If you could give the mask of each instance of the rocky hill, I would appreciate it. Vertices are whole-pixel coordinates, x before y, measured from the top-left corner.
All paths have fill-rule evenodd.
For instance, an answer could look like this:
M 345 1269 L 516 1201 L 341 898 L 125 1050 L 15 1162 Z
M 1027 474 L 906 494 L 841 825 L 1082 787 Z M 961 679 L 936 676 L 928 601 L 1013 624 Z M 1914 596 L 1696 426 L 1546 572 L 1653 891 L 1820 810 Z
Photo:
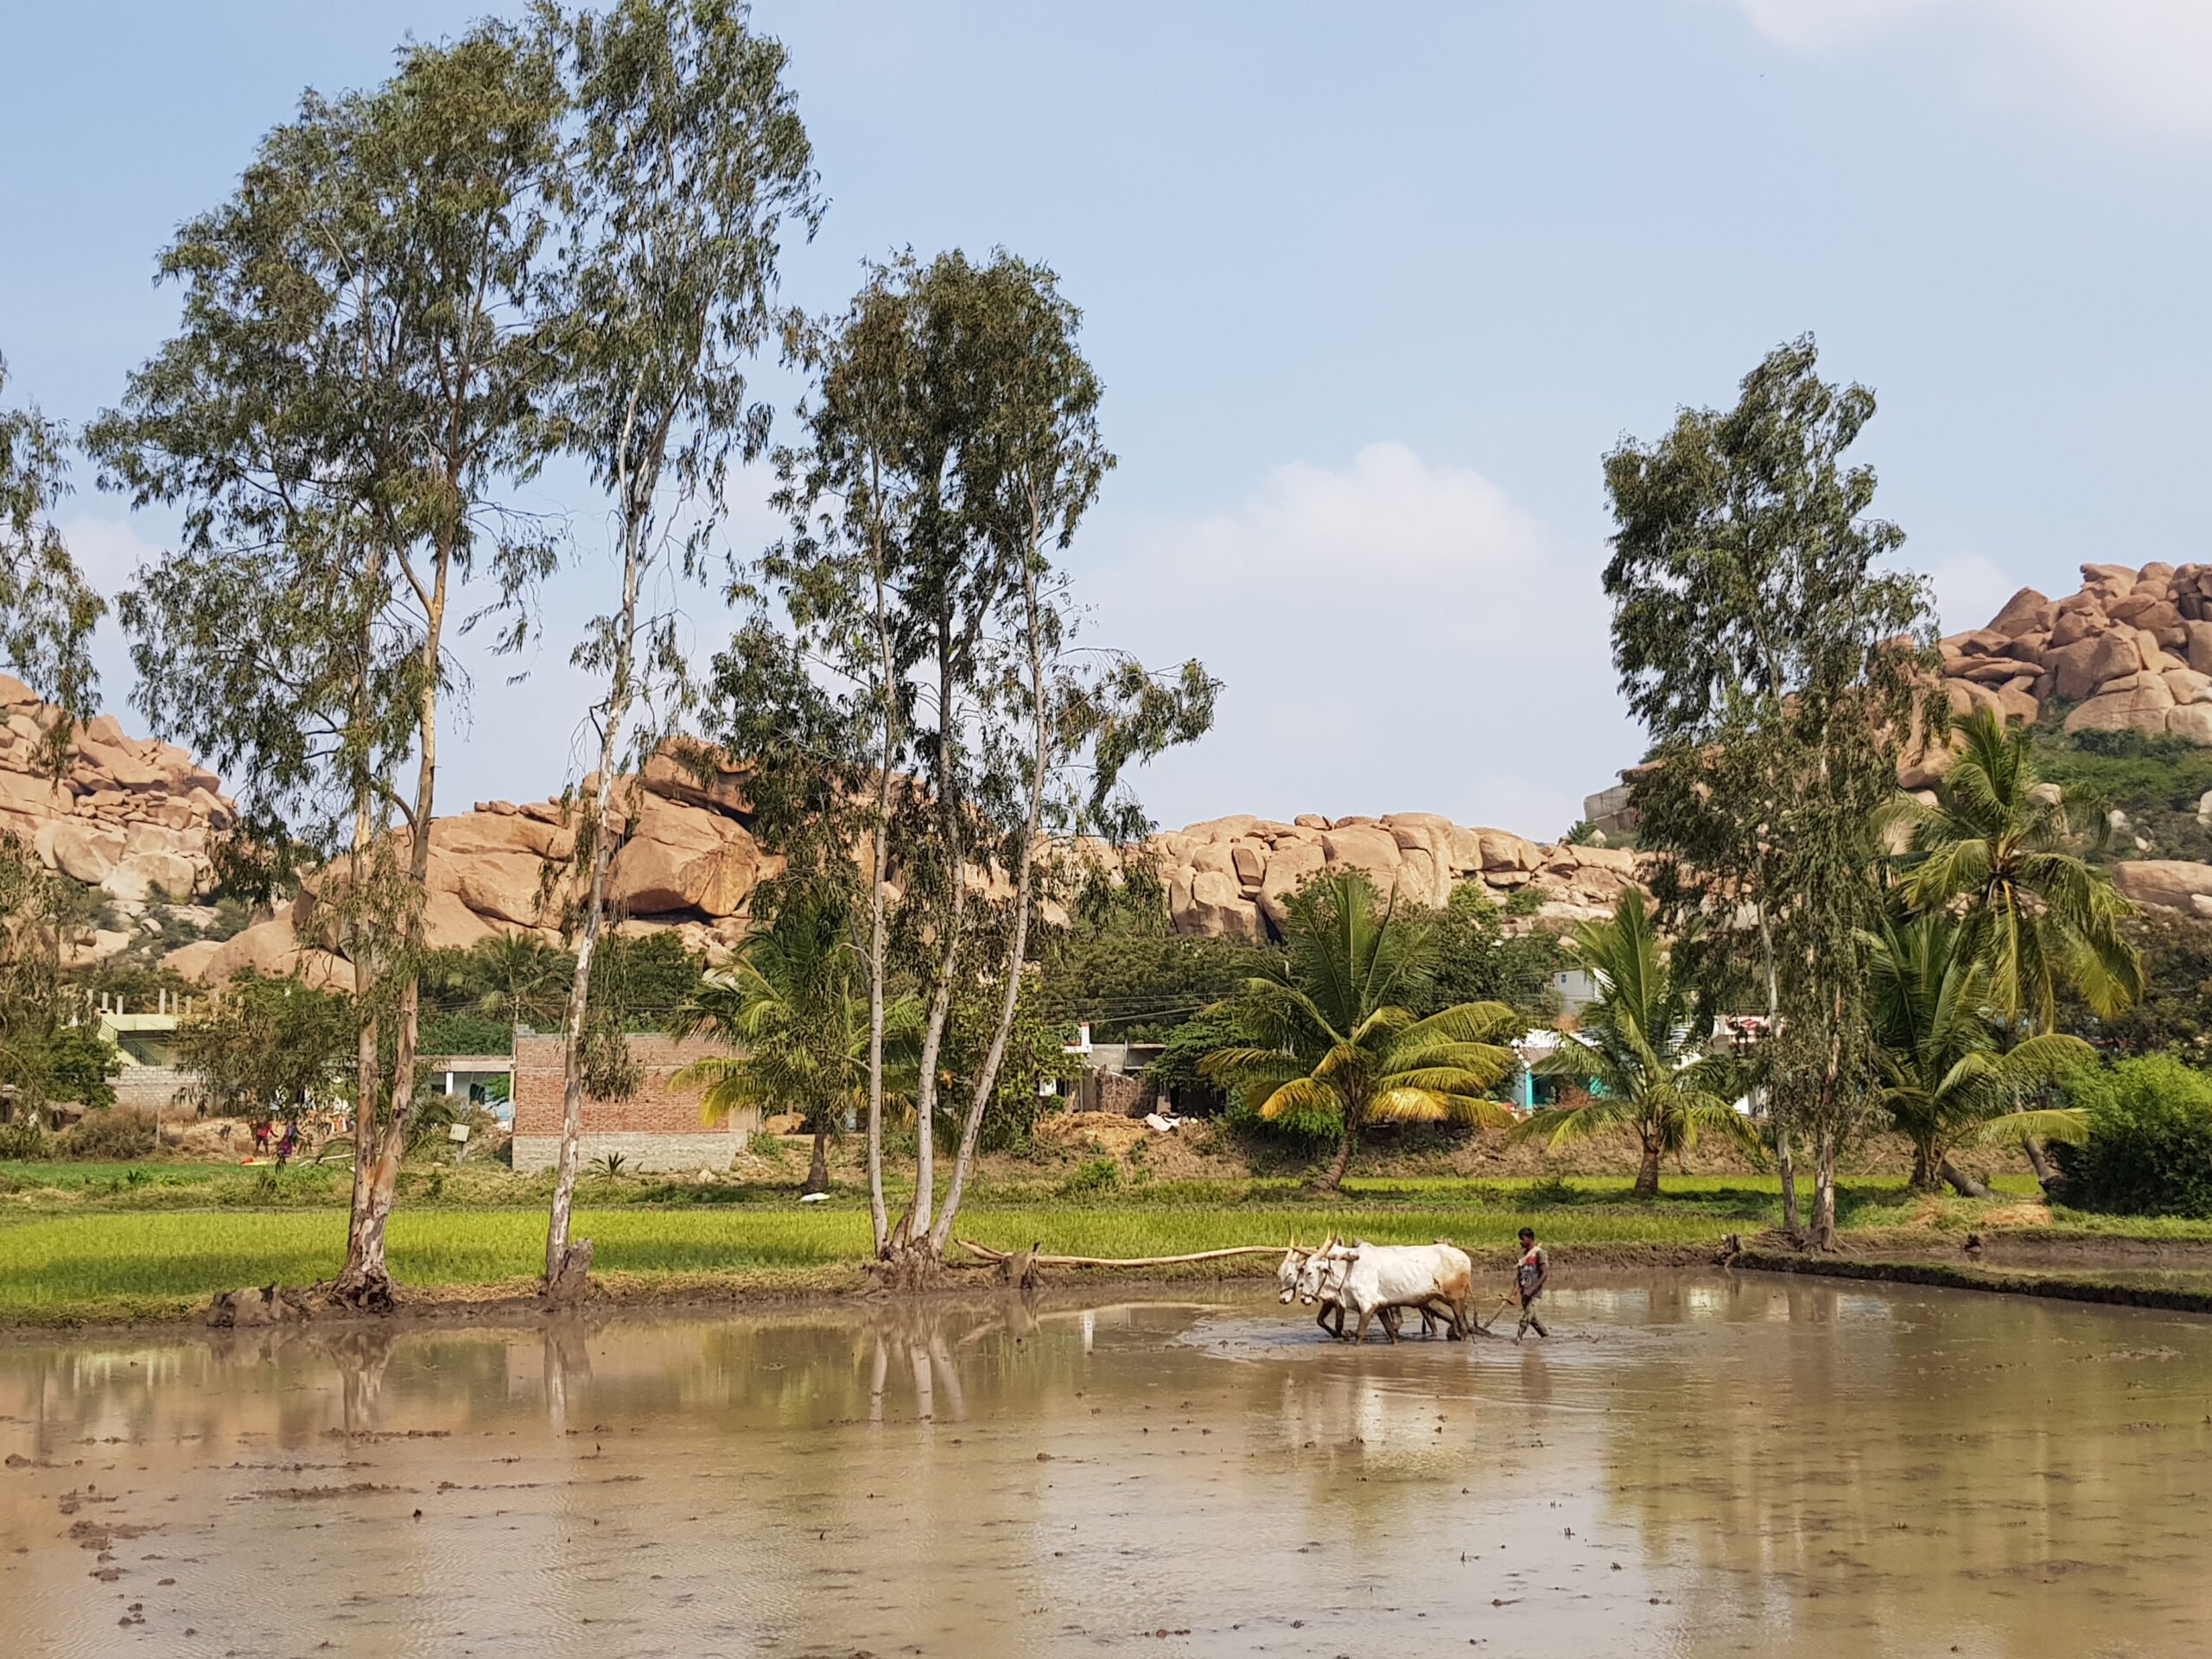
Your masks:
M 2212 792 L 2197 801 L 2191 779 L 2212 784 L 2212 758 L 2176 760 L 2212 747 L 2212 566 L 2084 564 L 2082 590 L 2058 601 L 2024 588 L 1986 626 L 1942 641 L 1946 693 L 1956 712 L 1984 705 L 2031 725 L 2062 760 L 2084 767 L 2104 764 L 2118 737 L 2136 747 L 2123 766 L 2146 819 L 2119 843 L 2115 880 L 2147 907 L 2212 917 Z M 1621 849 L 1556 844 L 1417 812 L 1278 822 L 1241 814 L 1159 834 L 1138 850 L 1166 884 L 1171 925 L 1182 933 L 1256 941 L 1280 929 L 1285 898 L 1318 870 L 1350 867 L 1367 871 L 1381 888 L 1440 906 L 1459 882 L 1474 880 L 1518 913 L 1562 922 L 1603 912 L 1637 875 L 1638 855 Z M 237 816 L 216 778 L 175 746 L 130 738 L 106 715 L 75 733 L 72 768 L 57 782 L 37 773 L 32 752 L 59 713 L 0 676 L 0 826 L 22 835 L 46 863 L 101 894 L 101 921 L 75 941 L 74 959 L 95 960 L 200 918 L 217 887 L 211 845 Z M 674 930 L 688 948 L 719 961 L 743 937 L 753 891 L 780 865 L 755 836 L 742 772 L 724 768 L 708 776 L 664 754 L 623 785 L 637 827 L 614 861 L 611 891 L 629 932 Z M 433 945 L 466 947 L 493 935 L 529 933 L 556 941 L 559 918 L 574 898 L 573 830 L 559 800 L 481 803 L 434 824 L 428 931 Z M 317 883 L 312 879 L 291 902 L 226 938 L 200 938 L 165 953 L 165 965 L 200 982 L 219 982 L 243 967 L 346 983 L 351 972 L 319 924 Z M 1934 745 L 1900 770 L 1905 787 L 1925 790 L 1949 768 L 1950 752 Z M 1129 855 L 1090 846 L 1087 855 L 1116 866 Z
M 1562 920 L 1602 913 L 1634 876 L 1636 855 L 1622 850 L 1540 844 L 1500 830 L 1464 828 L 1432 814 L 1332 819 L 1306 817 L 1287 824 L 1241 815 L 1155 836 L 1137 853 L 1152 860 L 1167 889 L 1171 924 L 1179 933 L 1257 941 L 1282 919 L 1282 899 L 1313 872 L 1339 865 L 1367 870 L 1381 888 L 1440 906 L 1459 880 L 1478 880 L 1503 901 L 1527 893 L 1516 909 Z M 633 798 L 639 823 L 612 866 L 610 892 L 629 933 L 674 929 L 689 949 L 720 961 L 743 936 L 753 889 L 781 866 L 753 837 L 735 773 L 703 790 L 687 769 L 660 758 L 647 770 Z M 434 825 L 427 937 L 433 946 L 465 948 L 488 936 L 528 932 L 557 941 L 557 918 L 575 893 L 565 865 L 574 839 L 557 800 L 520 804 L 487 801 Z M 350 974 L 315 928 L 316 893 L 312 880 L 289 908 L 224 942 L 197 942 L 169 953 L 168 965 L 201 982 L 219 982 L 244 967 L 342 983 Z M 1118 864 L 1110 849 L 1086 848 L 1086 856 Z
M 2197 747 L 2212 747 L 2212 565 L 2152 563 L 2138 568 L 2101 563 L 2083 564 L 2082 590 L 2055 602 L 2031 588 L 2018 591 L 1985 628 L 1948 637 L 1942 642 L 1947 690 L 1956 713 L 1981 704 L 2034 725 L 2053 702 L 2064 706 L 2063 732 L 2126 729 L 2177 736 Z
M 2148 910 L 2212 918 L 2212 756 L 2193 753 L 2212 749 L 2212 565 L 2151 563 L 2139 567 L 2086 563 L 2080 591 L 2055 601 L 2030 588 L 2015 594 L 1986 626 L 1942 640 L 1947 694 L 1955 713 L 1984 705 L 2037 727 L 2040 764 L 2052 787 L 2092 793 L 2116 810 L 2110 861 L 2115 885 Z M 1941 749 L 1912 760 L 1900 781 L 1918 788 L 1942 776 L 1951 757 Z
M 173 745 L 126 736 L 114 715 L 101 715 L 73 734 L 71 768 L 59 781 L 41 775 L 34 752 L 60 713 L 0 675 L 0 827 L 20 835 L 48 866 L 94 891 L 98 918 L 72 942 L 71 959 L 82 964 L 212 922 L 218 883 L 212 847 L 238 817 L 216 776 Z M 1382 889 L 1440 906 L 1459 881 L 1476 880 L 1520 912 L 1560 920 L 1602 913 L 1636 874 L 1636 855 L 1623 850 L 1537 842 L 1499 829 L 1462 826 L 1431 813 L 1272 821 L 1243 815 L 1156 836 L 1132 854 L 1087 844 L 1083 855 L 1111 866 L 1142 856 L 1166 887 L 1172 926 L 1184 933 L 1256 941 L 1283 920 L 1283 899 L 1313 873 L 1338 866 L 1366 870 Z M 637 825 L 612 866 L 610 893 L 629 932 L 674 930 L 688 948 L 718 961 L 743 937 L 753 891 L 781 865 L 756 839 L 742 772 L 701 769 L 665 753 L 620 786 Z M 577 894 L 569 861 L 575 836 L 562 802 L 481 802 L 434 823 L 427 931 L 432 946 L 466 948 L 493 935 L 530 933 L 556 942 L 561 916 Z M 312 876 L 292 900 L 226 938 L 198 938 L 162 955 L 164 965 L 192 980 L 217 984 L 244 967 L 346 984 L 352 974 L 318 922 L 319 882 Z
M 35 849 L 43 863 L 99 894 L 99 925 L 87 928 L 71 951 L 78 962 L 113 955 L 143 933 L 161 932 L 155 911 L 194 910 L 193 899 L 213 896 L 217 880 L 211 842 L 235 822 L 235 804 L 222 795 L 219 779 L 174 745 L 129 737 L 113 715 L 102 715 L 72 734 L 70 766 L 56 779 L 41 765 L 44 741 L 62 714 L 11 677 L 0 677 L 0 829 L 13 832 Z

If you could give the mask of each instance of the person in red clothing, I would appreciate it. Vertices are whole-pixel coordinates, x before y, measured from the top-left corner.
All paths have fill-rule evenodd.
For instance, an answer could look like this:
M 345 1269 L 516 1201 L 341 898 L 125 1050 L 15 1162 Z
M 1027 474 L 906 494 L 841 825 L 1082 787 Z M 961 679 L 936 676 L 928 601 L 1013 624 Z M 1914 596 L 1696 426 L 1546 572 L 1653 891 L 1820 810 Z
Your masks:
M 1537 1243 L 1533 1229 L 1525 1227 L 1519 1231 L 1520 1257 L 1515 1271 L 1515 1287 L 1521 1310 L 1516 1339 L 1519 1342 L 1532 1327 L 1541 1338 L 1549 1335 L 1535 1312 L 1535 1305 L 1548 1284 L 1548 1267 L 1547 1254 Z

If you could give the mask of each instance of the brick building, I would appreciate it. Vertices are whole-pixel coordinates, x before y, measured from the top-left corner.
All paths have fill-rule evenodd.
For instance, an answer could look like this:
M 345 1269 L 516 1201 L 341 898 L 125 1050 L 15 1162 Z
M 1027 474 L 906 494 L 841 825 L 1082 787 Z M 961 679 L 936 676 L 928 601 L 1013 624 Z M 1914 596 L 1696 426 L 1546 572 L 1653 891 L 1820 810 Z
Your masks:
M 633 1170 L 723 1170 L 760 1126 L 757 1112 L 737 1112 L 714 1126 L 702 1123 L 699 1087 L 671 1088 L 671 1077 L 694 1059 L 732 1052 L 720 1042 L 637 1033 L 627 1039 L 640 1075 L 636 1090 L 629 1099 L 612 1102 L 586 1099 L 582 1107 L 580 1159 L 584 1163 L 614 1152 Z M 524 1035 L 517 1039 L 514 1058 L 512 1163 L 517 1173 L 533 1173 L 552 1167 L 558 1160 L 564 1078 L 562 1039 L 556 1035 Z

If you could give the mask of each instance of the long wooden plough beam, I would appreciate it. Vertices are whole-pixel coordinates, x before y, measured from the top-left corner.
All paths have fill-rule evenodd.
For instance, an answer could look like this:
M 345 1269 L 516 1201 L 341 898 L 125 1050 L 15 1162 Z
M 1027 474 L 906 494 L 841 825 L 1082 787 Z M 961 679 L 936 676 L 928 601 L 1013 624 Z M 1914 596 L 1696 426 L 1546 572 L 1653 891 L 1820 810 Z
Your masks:
M 1141 1267 L 1180 1264 L 1250 1255 L 1280 1255 L 1285 1247 L 1275 1245 L 1226 1248 L 1185 1255 L 1135 1258 L 1105 1258 L 1036 1253 L 1028 1257 L 1038 1266 Z M 1019 1253 L 1000 1251 L 963 1238 L 958 1242 L 968 1250 L 988 1264 L 1002 1263 Z

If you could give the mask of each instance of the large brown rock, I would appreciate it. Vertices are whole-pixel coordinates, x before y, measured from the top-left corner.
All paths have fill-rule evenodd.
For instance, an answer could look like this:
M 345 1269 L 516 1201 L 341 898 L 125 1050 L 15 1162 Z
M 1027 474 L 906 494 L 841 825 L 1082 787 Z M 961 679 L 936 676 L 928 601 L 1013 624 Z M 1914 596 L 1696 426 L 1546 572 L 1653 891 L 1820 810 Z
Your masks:
M 1968 680 L 1952 678 L 1944 681 L 1945 693 L 1954 719 L 1963 719 L 1979 708 L 1987 708 L 2002 717 L 2002 708 L 1993 688 Z
M 1506 831 L 1485 828 L 1477 830 L 1481 856 L 1481 867 L 1485 872 L 1501 870 L 1523 871 L 1534 869 L 1540 861 L 1536 845 L 1526 838 Z
M 2139 591 L 2126 600 L 2116 601 L 2107 613 L 2118 622 L 2156 633 L 2164 628 L 2178 626 L 2183 620 L 2178 610 L 2160 593 L 2155 595 Z
M 2185 640 L 2183 649 L 2184 658 L 2190 668 L 2212 675 L 2212 621 L 2194 620 L 2184 623 Z
M 2069 734 L 2079 731 L 2135 729 L 2151 733 L 2163 733 L 2166 728 L 2166 715 L 2175 705 L 2173 696 L 2160 677 L 2145 673 L 2132 677 L 2128 683 L 2082 702 L 2067 715 L 2063 728 Z
M 2035 682 L 2024 677 L 2015 679 L 1996 689 L 1996 695 L 2001 714 L 2008 721 L 2016 719 L 2027 725 L 2033 725 L 2038 717 L 2041 705 L 2031 689 Z
M 1197 874 L 1192 884 L 1189 908 L 1179 931 L 1211 938 L 1225 938 L 1254 943 L 1263 936 L 1257 905 L 1244 897 L 1233 878 L 1209 870 Z
M 525 927 L 557 927 L 575 881 L 573 868 L 574 833 L 567 828 L 517 814 L 480 810 L 436 821 L 432 827 L 429 882 L 433 892 L 451 894 L 472 912 L 495 921 Z
M 1363 869 L 1371 878 L 1378 893 L 1387 895 L 1395 890 L 1401 849 L 1388 830 L 1376 825 L 1352 824 L 1340 819 L 1338 827 L 1321 835 L 1320 840 L 1329 866 Z
M 54 819 L 41 828 L 34 844 L 46 867 L 88 886 L 100 886 L 123 858 L 126 837 L 121 829 L 90 819 L 73 817 Z
M 296 937 L 289 914 L 281 915 L 250 926 L 221 944 L 200 962 L 196 977 L 204 984 L 223 984 L 244 969 L 267 976 L 298 977 L 311 986 L 351 989 L 353 971 L 342 957 L 301 942 Z
M 2168 734 L 2182 737 L 2196 747 L 2212 747 L 2212 703 L 2194 702 L 2185 706 L 2178 706 L 2168 712 L 2164 729 Z
M 2152 658 L 2146 653 L 2141 636 L 2120 629 L 2101 636 L 2090 658 L 2088 673 L 2091 682 L 2099 687 L 2154 665 Z
M 2033 588 L 2022 588 L 2007 601 L 1985 631 L 2009 638 L 2051 627 L 2056 610 L 2050 601 Z
M 1318 840 L 1281 845 L 1272 852 L 1265 871 L 1258 902 L 1263 912 L 1280 928 L 1287 917 L 1283 900 L 1326 866 L 1326 856 Z
M 2113 625 L 2100 608 L 2091 605 L 2075 605 L 2070 601 L 2061 607 L 2052 624 L 2044 648 L 2046 664 L 2050 652 L 2074 645 L 2109 629 Z
M 753 891 L 761 879 L 781 869 L 781 861 L 767 856 L 744 827 L 728 818 L 648 793 L 639 801 L 634 832 L 613 859 L 607 887 L 613 901 L 634 914 L 645 914 L 695 910 L 711 918 L 744 915 Z
M 2113 884 L 2123 895 L 2148 907 L 2199 916 L 2212 916 L 2212 865 L 2178 860 L 2122 861 L 2113 867 Z
M 751 769 L 724 765 L 716 750 L 692 741 L 676 739 L 667 742 L 648 760 L 639 777 L 645 789 L 684 804 L 739 817 L 749 814 L 752 809 L 748 786 Z

